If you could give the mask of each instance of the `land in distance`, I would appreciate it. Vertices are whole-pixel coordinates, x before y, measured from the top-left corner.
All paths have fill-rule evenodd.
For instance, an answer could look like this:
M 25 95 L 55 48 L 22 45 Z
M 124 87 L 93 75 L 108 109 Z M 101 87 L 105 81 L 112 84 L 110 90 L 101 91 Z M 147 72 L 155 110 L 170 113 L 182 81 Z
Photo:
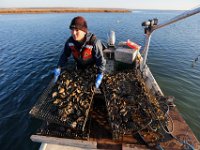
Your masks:
M 65 13 L 82 12 L 104 12 L 121 13 L 125 13 L 133 11 L 129 9 L 125 9 L 109 8 L 1 8 L 0 10 L 0 14 L 24 14 L 28 13 L 26 14 L 33 13 Z

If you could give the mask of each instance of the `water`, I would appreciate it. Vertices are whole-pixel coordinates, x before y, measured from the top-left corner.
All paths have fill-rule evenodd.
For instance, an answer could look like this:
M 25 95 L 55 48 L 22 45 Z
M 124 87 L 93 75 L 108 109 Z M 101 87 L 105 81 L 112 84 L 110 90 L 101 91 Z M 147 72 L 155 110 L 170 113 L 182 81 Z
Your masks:
M 25 150 L 38 149 L 39 144 L 31 142 L 30 137 L 42 123 L 38 120 L 31 117 L 27 114 L 49 82 L 52 76 L 52 71 L 57 62 L 64 45 L 66 39 L 70 34 L 68 26 L 72 18 L 78 15 L 84 16 L 88 21 L 90 31 L 96 33 L 96 35 L 104 41 L 106 41 L 110 30 L 114 30 L 116 34 L 116 43 L 129 39 L 144 46 L 144 40 L 143 29 L 140 23 L 146 20 L 157 17 L 160 23 L 181 13 L 180 11 L 136 11 L 132 13 L 74 13 L 52 14 L 34 14 L 0 15 L 0 103 L 0 146 L 2 150 Z M 199 140 L 200 138 L 200 108 L 200 61 L 192 69 L 192 61 L 200 54 L 200 15 L 198 14 L 175 24 L 171 25 L 153 33 L 148 59 L 149 66 L 154 76 L 159 84 L 165 95 L 172 95 L 176 98 L 175 102 L 179 111 L 192 129 Z

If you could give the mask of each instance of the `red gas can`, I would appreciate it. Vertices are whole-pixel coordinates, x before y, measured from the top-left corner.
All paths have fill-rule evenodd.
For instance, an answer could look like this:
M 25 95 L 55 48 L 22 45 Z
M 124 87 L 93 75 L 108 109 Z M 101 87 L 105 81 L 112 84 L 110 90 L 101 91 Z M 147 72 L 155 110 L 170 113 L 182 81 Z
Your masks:
M 126 43 L 127 45 L 128 46 L 133 49 L 135 50 L 139 50 L 141 47 L 141 46 L 133 42 L 128 39 Z

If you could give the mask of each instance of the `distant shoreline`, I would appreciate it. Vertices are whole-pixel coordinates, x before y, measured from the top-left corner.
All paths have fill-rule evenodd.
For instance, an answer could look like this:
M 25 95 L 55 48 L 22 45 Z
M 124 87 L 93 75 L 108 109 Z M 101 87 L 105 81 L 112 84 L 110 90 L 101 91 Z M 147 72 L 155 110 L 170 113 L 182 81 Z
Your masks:
M 129 9 L 122 9 L 106 8 L 1 8 L 0 10 L 0 14 L 29 14 L 46 13 L 70 13 L 87 12 L 103 12 L 120 13 L 127 13 L 133 11 Z

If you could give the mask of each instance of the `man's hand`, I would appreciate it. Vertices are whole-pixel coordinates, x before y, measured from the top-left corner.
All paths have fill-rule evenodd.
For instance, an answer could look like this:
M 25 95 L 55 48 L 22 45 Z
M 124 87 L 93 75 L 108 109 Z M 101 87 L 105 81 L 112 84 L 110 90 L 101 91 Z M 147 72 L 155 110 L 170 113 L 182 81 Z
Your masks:
M 61 71 L 61 69 L 60 68 L 56 68 L 53 70 L 54 76 L 54 81 L 55 83 L 60 75 Z
M 99 74 L 98 74 L 96 79 L 95 86 L 97 89 L 98 89 L 101 83 L 103 78 L 103 74 L 101 73 Z

